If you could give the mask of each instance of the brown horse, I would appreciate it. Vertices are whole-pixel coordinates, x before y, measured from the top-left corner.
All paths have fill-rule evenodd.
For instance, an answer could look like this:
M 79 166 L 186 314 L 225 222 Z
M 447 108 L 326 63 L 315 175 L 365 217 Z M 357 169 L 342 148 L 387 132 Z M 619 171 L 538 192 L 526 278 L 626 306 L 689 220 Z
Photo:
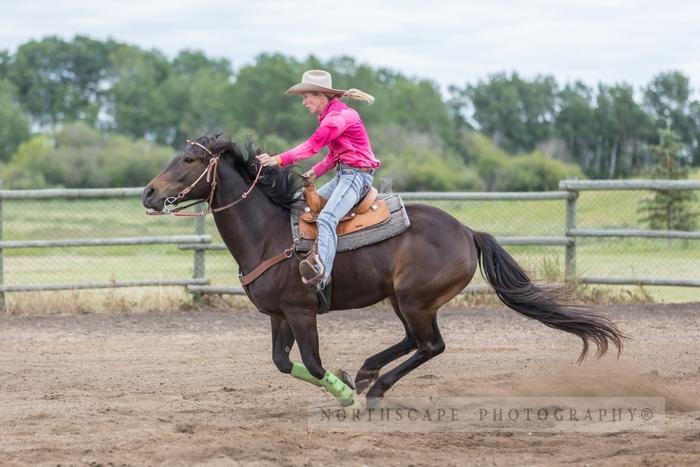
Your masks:
M 416 204 L 406 206 L 411 225 L 404 233 L 381 242 L 337 255 L 333 266 L 331 310 L 362 308 L 387 298 L 405 329 L 405 336 L 401 341 L 366 359 L 356 376 L 355 385 L 358 395 L 370 386 L 366 398 L 381 398 L 400 378 L 446 349 L 436 321 L 438 309 L 456 296 L 472 279 L 479 264 L 486 279 L 505 305 L 550 327 L 578 335 L 584 345 L 578 360 L 585 358 L 591 341 L 597 346 L 597 357 L 606 353 L 610 341 L 620 353 L 624 336 L 610 320 L 586 310 L 561 304 L 552 292 L 533 284 L 525 272 L 491 235 L 473 231 L 442 210 L 426 205 Z M 290 225 L 290 210 L 298 198 L 300 176 L 280 167 L 260 169 L 255 160 L 256 149 L 248 141 L 242 149 L 221 135 L 210 135 L 189 143 L 143 191 L 143 205 L 157 212 L 186 200 L 208 200 L 221 236 L 243 273 L 248 274 L 267 259 L 277 256 L 284 259 L 270 267 L 248 286 L 249 297 L 258 309 L 271 317 L 272 337 L 272 360 L 279 370 L 328 389 L 344 405 L 352 402 L 352 392 L 346 385 L 326 372 L 320 359 L 317 329 L 317 293 L 302 283 L 299 272 L 299 259 L 288 253 L 294 239 Z M 390 371 L 380 375 L 382 367 L 414 350 L 412 355 Z M 289 353 L 296 341 L 304 365 L 290 362 Z

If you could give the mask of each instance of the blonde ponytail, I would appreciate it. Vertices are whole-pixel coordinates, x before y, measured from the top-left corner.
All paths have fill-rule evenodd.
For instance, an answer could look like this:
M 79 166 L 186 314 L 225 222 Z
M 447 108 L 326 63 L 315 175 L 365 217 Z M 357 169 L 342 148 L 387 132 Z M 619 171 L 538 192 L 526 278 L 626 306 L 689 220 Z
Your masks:
M 348 97 L 370 105 L 374 103 L 375 99 L 373 96 L 355 88 L 351 88 L 344 93 L 342 97 Z

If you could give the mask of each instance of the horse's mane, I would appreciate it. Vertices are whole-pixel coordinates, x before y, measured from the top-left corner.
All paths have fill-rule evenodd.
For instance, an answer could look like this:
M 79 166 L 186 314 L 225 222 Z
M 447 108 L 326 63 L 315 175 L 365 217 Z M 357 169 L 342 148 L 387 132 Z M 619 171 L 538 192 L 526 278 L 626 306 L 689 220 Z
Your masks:
M 223 134 L 201 136 L 196 140 L 215 154 L 221 154 L 223 159 L 231 161 L 242 176 L 251 184 L 254 179 L 259 168 L 255 156 L 262 152 L 253 142 L 251 138 L 247 138 L 241 147 Z M 301 199 L 301 177 L 287 168 L 277 166 L 264 168 L 258 180 L 256 187 L 260 188 L 268 197 L 271 201 L 280 206 L 286 211 L 291 211 L 293 205 Z

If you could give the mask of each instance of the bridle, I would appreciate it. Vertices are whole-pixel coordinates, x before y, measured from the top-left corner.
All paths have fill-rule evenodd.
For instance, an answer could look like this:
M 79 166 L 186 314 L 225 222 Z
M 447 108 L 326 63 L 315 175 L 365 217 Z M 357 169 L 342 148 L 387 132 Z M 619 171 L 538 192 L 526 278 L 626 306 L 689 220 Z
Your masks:
M 259 167 L 254 180 L 249 188 L 236 200 L 226 205 L 213 209 L 212 204 L 216 187 L 218 183 L 218 165 L 221 153 L 214 154 L 210 149 L 196 141 L 192 141 L 188 139 L 186 142 L 192 146 L 198 146 L 208 153 L 211 157 L 207 166 L 197 179 L 191 184 L 178 193 L 178 195 L 166 198 L 164 202 L 164 206 L 162 211 L 147 211 L 148 215 L 196 216 L 203 216 L 225 210 L 245 200 L 257 183 L 263 168 L 263 164 Z M 187 195 L 206 175 L 206 182 L 210 184 L 210 189 L 209 194 L 206 199 L 202 199 L 180 207 L 175 207 L 177 203 Z M 207 201 L 207 210 L 198 212 L 180 212 L 187 208 L 201 203 Z

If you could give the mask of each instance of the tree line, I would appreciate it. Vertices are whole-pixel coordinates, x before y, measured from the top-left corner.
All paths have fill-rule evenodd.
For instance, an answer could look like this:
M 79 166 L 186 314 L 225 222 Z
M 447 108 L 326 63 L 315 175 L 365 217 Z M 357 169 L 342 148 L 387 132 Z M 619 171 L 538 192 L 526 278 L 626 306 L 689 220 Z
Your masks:
M 385 175 L 392 175 L 401 189 L 549 189 L 557 177 L 576 176 L 611 178 L 630 176 L 650 169 L 655 159 L 650 147 L 659 143 L 659 129 L 671 129 L 678 135 L 682 164 L 700 166 L 700 106 L 687 76 L 677 71 L 661 72 L 640 90 L 626 83 L 589 85 L 579 82 L 560 84 L 550 75 L 527 79 L 515 73 L 497 73 L 474 83 L 454 84 L 443 97 L 436 82 L 408 76 L 388 68 L 372 67 L 345 56 L 323 61 L 312 55 L 302 61 L 282 54 L 260 54 L 253 62 L 235 69 L 226 59 L 209 57 L 201 51 L 183 50 L 170 59 L 158 50 L 148 50 L 113 40 L 101 41 L 78 35 L 69 41 L 51 36 L 20 45 L 15 52 L 0 51 L 0 175 L 18 182 L 25 170 L 42 170 L 53 163 L 55 173 L 75 173 L 58 167 L 64 164 L 88 168 L 93 172 L 71 181 L 51 174 L 24 176 L 24 185 L 68 185 L 96 183 L 94 175 L 113 156 L 134 162 L 141 156 L 159 162 L 168 156 L 162 146 L 181 147 L 186 139 L 213 130 L 225 130 L 237 138 L 254 134 L 269 153 L 283 150 L 309 136 L 316 124 L 296 98 L 282 94 L 306 69 L 323 68 L 333 73 L 335 87 L 362 89 L 378 97 L 374 106 L 359 109 L 371 135 L 375 151 L 385 163 Z M 127 164 L 112 163 L 109 170 L 123 170 L 101 179 L 103 184 L 124 183 L 134 185 L 147 181 Z

